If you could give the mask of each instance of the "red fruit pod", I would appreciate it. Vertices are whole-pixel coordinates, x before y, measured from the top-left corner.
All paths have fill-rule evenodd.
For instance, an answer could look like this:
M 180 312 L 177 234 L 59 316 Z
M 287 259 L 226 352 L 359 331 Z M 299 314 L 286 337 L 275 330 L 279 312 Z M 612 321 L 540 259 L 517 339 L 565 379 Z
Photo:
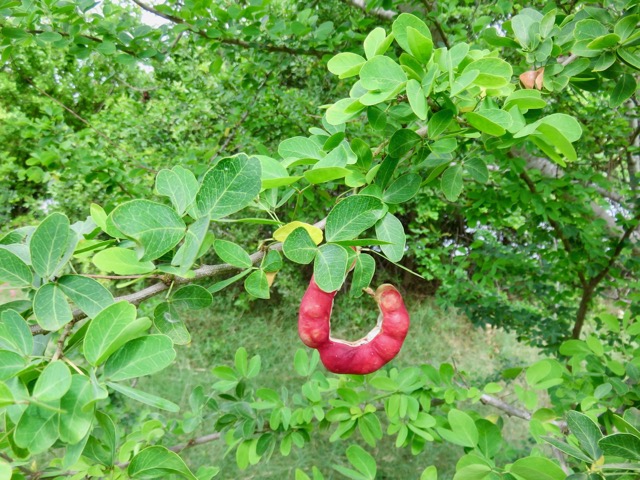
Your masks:
M 380 311 L 377 324 L 365 337 L 351 342 L 331 337 L 330 321 L 334 298 L 337 292 L 323 292 L 312 277 L 308 288 L 301 302 L 298 325 L 299 335 L 304 344 L 319 351 L 322 363 L 330 372 L 346 374 L 369 374 L 381 368 L 398 354 L 406 337 L 410 323 L 410 319 L 401 295 L 395 287 L 389 284 L 382 284 L 376 291 L 374 296 Z

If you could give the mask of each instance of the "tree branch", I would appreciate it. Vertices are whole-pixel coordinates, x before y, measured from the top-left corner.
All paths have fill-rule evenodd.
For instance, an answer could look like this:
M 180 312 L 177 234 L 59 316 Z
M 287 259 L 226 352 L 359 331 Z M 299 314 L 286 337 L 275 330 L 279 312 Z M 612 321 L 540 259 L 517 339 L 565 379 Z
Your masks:
M 171 285 L 180 285 L 193 282 L 194 280 L 215 277 L 227 273 L 234 272 L 242 268 L 226 263 L 222 264 L 210 265 L 204 265 L 194 271 L 195 276 L 192 278 L 174 277 L 172 282 L 159 282 L 134 293 L 117 297 L 114 300 L 115 302 L 126 301 L 134 305 L 138 305 L 142 302 L 160 293 L 169 289 Z M 252 265 L 258 264 L 264 257 L 268 250 L 282 251 L 282 243 L 280 242 L 270 246 L 266 249 L 253 253 L 250 257 Z M 82 311 L 78 309 L 73 311 L 73 317 L 70 323 L 72 326 L 79 321 L 86 318 L 86 314 Z M 38 325 L 31 325 L 31 331 L 32 335 L 45 334 L 49 332 Z M 313 225 L 318 228 L 324 229 L 326 222 L 326 217 Z
M 528 411 L 509 404 L 500 399 L 484 393 L 480 398 L 480 402 L 484 404 L 498 409 L 506 413 L 507 415 L 523 419 L 528 421 L 532 419 L 532 414 Z M 567 425 L 565 421 L 554 421 L 549 423 L 551 423 L 557 426 L 562 430 L 566 429 Z
M 217 41 L 223 44 L 233 45 L 248 49 L 256 49 L 274 53 L 276 52 L 294 55 L 312 56 L 320 58 L 326 55 L 332 55 L 335 53 L 311 48 L 307 49 L 293 48 L 281 45 L 265 44 L 253 44 L 239 39 L 222 37 L 222 38 L 211 39 L 204 30 L 197 29 L 192 25 L 180 17 L 162 12 L 157 10 L 153 7 L 139 0 L 131 0 L 142 9 L 152 14 L 165 19 L 176 24 L 183 24 L 189 26 L 192 31 L 200 36 L 209 40 Z

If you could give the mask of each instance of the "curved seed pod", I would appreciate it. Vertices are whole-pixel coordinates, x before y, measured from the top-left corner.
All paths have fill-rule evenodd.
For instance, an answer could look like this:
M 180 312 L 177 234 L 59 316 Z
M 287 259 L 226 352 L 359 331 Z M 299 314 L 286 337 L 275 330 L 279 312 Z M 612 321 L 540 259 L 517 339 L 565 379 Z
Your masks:
M 334 297 L 337 292 L 324 292 L 317 285 L 312 277 L 308 288 L 302 300 L 299 315 L 299 335 L 305 345 L 318 350 L 323 364 L 330 372 L 348 374 L 369 374 L 379 369 L 395 357 L 400 350 L 408 331 L 410 320 L 401 295 L 395 287 L 389 284 L 382 284 L 376 291 L 374 297 L 380 310 L 377 325 L 364 337 L 353 342 L 332 338 L 330 334 L 330 320 Z

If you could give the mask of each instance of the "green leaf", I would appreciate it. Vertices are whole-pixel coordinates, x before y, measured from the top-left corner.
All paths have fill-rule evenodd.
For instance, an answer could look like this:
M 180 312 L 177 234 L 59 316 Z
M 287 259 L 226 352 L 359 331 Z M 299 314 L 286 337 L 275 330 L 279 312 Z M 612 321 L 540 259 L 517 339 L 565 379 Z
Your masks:
M 385 56 L 375 56 L 364 64 L 360 71 L 361 84 L 366 89 L 372 91 L 378 91 L 389 92 L 394 90 L 407 81 L 407 77 L 401 66 L 390 58 Z
M 59 415 L 54 409 L 58 407 L 57 402 L 50 405 L 53 409 L 47 409 L 34 405 L 29 405 L 20 418 L 17 424 L 13 437 L 16 444 L 20 447 L 28 449 L 31 454 L 37 454 L 47 451 L 54 444 L 58 437 L 59 433 Z
M 385 203 L 390 204 L 398 204 L 406 202 L 415 196 L 419 190 L 422 180 L 420 176 L 412 173 L 408 173 L 397 178 L 385 191 L 382 198 Z
M 386 36 L 386 31 L 381 27 L 377 27 L 370 32 L 365 39 L 363 44 L 365 53 L 367 59 L 370 59 L 377 55 L 383 55 L 390 45 L 393 40 L 393 34 Z
M 630 74 L 623 74 L 617 82 L 611 94 L 610 101 L 610 107 L 616 107 L 620 105 L 634 94 L 637 88 L 637 84 L 635 78 Z
M 105 364 L 104 373 L 107 378 L 112 381 L 120 381 L 152 374 L 161 371 L 172 363 L 176 355 L 171 339 L 164 335 L 148 335 L 146 336 L 137 338 L 128 342 L 111 355 Z
M 26 366 L 26 360 L 20 354 L 10 351 L 0 350 L 0 381 L 6 380 L 12 377 L 21 371 Z
M 298 227 L 287 236 L 283 244 L 283 253 L 288 259 L 296 263 L 303 264 L 308 264 L 312 262 L 316 255 L 317 251 L 316 245 L 305 228 L 301 227 Z
M 414 15 L 406 13 L 402 13 L 393 21 L 392 30 L 396 41 L 405 52 L 412 54 L 412 52 L 408 36 L 409 36 L 408 29 L 413 28 L 424 37 L 430 40 L 432 39 L 431 32 L 425 23 Z
M 211 293 L 215 293 L 223 289 L 247 275 L 253 270 L 248 269 L 224 280 L 222 280 L 213 284 L 206 289 Z
M 640 54 L 637 53 L 637 51 L 633 51 L 629 48 L 623 47 L 625 48 L 617 48 L 616 53 L 619 59 L 623 62 L 636 70 L 640 70 Z
M 174 292 L 170 298 L 170 302 L 194 310 L 206 308 L 211 305 L 213 298 L 211 294 L 203 287 L 199 285 L 187 285 L 181 287 Z
M 489 176 L 489 174 L 487 166 L 484 161 L 481 157 L 475 157 L 464 161 L 464 169 L 469 173 L 472 178 L 480 183 L 487 183 Z
M 180 456 L 164 447 L 160 446 L 150 446 L 140 451 L 132 460 L 127 469 L 128 475 L 132 478 L 164 478 L 170 475 L 175 475 L 192 480 L 198 480 L 189 469 Z
M 136 307 L 126 301 L 120 301 L 109 306 L 100 312 L 90 323 L 84 338 L 84 354 L 90 364 L 97 366 L 104 362 L 110 355 L 123 345 L 139 335 L 145 330 L 149 328 L 151 322 L 146 318 L 136 318 Z
M 488 465 L 478 463 L 476 464 L 471 464 L 458 469 L 457 469 L 456 473 L 453 478 L 453 480 L 482 480 L 491 474 L 492 468 Z
M 547 103 L 542 99 L 542 95 L 540 91 L 531 89 L 520 89 L 522 90 L 517 90 L 508 96 L 505 101 L 503 108 L 505 110 L 510 110 L 515 105 L 524 113 L 530 109 L 540 109 L 545 107 Z
M 495 136 L 501 136 L 505 134 L 507 129 L 511 128 L 512 120 L 511 115 L 506 111 L 498 109 L 486 109 L 473 112 L 469 112 L 465 115 L 467 120 L 471 126 L 484 133 Z
M 38 378 L 35 384 L 32 396 L 42 402 L 48 402 L 60 399 L 70 388 L 72 379 L 70 371 L 64 362 L 58 360 L 50 363 L 46 366 Z
M 96 410 L 95 415 L 98 428 L 94 430 L 88 440 L 85 448 L 82 453 L 82 455 L 92 459 L 104 465 L 109 466 L 113 465 L 115 461 L 116 444 L 118 443 L 118 433 L 114 421 L 106 414 Z
M 199 255 L 207 234 L 209 225 L 209 218 L 206 216 L 200 218 L 190 225 L 187 230 L 185 236 L 184 241 L 176 253 L 171 263 L 175 266 L 179 266 L 184 270 L 191 268 Z
M 159 332 L 171 338 L 174 344 L 185 345 L 191 342 L 191 337 L 189 332 L 175 307 L 168 302 L 161 302 L 154 310 L 154 324 Z
M 314 277 L 316 282 L 321 289 L 326 292 L 332 292 L 338 290 L 344 281 L 345 276 L 348 266 L 349 255 L 346 249 L 336 244 L 324 244 L 318 250 L 314 264 Z
M 54 331 L 59 329 L 71 321 L 73 317 L 71 308 L 64 295 L 61 289 L 56 284 L 47 283 L 40 287 L 35 294 L 33 302 L 33 309 L 38 323 L 44 330 Z
M 170 412 L 175 413 L 179 412 L 180 407 L 174 403 L 170 401 L 152 394 L 127 386 L 111 382 L 107 382 L 107 385 L 114 390 L 132 399 L 153 407 Z
M 19 287 L 26 287 L 30 286 L 33 280 L 33 275 L 28 265 L 13 253 L 3 248 L 0 248 L 0 283 L 7 283 L 12 286 Z
M 193 173 L 180 165 L 176 165 L 171 170 L 163 169 L 158 172 L 156 179 L 156 191 L 161 195 L 169 197 L 177 213 L 182 216 L 187 209 L 194 201 L 199 188 L 199 184 Z
M 406 244 L 406 237 L 402 224 L 398 218 L 388 212 L 383 218 L 376 223 L 375 228 L 377 238 L 391 243 L 391 245 L 383 245 L 379 247 L 391 262 L 399 262 L 404 255 Z
M 85 313 L 88 317 L 93 318 L 102 310 L 113 303 L 114 299 L 112 295 L 102 284 L 91 278 L 78 275 L 64 275 L 58 279 L 57 284 L 61 291 Z
M 184 236 L 186 227 L 183 221 L 173 208 L 147 200 L 135 199 L 120 205 L 111 213 L 112 220 L 117 228 L 125 235 L 135 240 L 142 248 L 143 253 L 138 260 L 143 262 L 157 259 L 177 245 Z
M 398 129 L 392 136 L 389 142 L 388 151 L 389 155 L 395 158 L 401 158 L 419 144 L 421 143 L 422 137 L 412 130 L 408 129 Z
M 283 268 L 283 263 L 281 254 L 276 250 L 269 250 L 263 258 L 261 264 L 261 268 L 267 273 L 274 273 L 279 271 Z
M 60 438 L 62 441 L 72 445 L 78 443 L 87 435 L 93 424 L 94 415 L 93 408 L 87 408 L 88 405 L 95 401 L 92 384 L 88 377 L 83 375 L 73 375 L 70 388 L 61 399 L 60 408 L 65 412 L 60 414 Z
M 541 457 L 526 457 L 518 460 L 512 464 L 509 472 L 520 480 L 565 480 L 566 476 L 562 468 L 547 458 Z
M 427 116 L 428 108 L 425 94 L 420 83 L 413 79 L 409 79 L 406 86 L 407 97 L 411 107 L 416 116 L 422 120 L 426 120 Z
M 139 261 L 136 254 L 133 250 L 117 247 L 112 247 L 98 252 L 92 259 L 92 263 L 101 271 L 113 273 L 117 275 L 128 275 L 145 274 L 154 271 L 155 267 L 151 261 Z
M 322 158 L 322 144 L 318 144 L 311 139 L 306 137 L 297 136 L 285 140 L 278 145 L 278 152 L 283 159 L 286 160 L 314 159 L 319 160 Z
M 244 283 L 245 288 L 248 293 L 253 296 L 259 298 L 266 299 L 270 299 L 268 280 L 263 270 L 259 269 L 251 273 L 246 279 Z
M 423 35 L 420 31 L 413 27 L 409 26 L 406 30 L 408 47 L 409 45 L 409 53 L 420 62 L 424 64 L 428 63 L 431 58 L 433 51 L 433 43 L 430 32 L 428 36 Z
M 491 57 L 487 57 L 473 61 L 465 66 L 463 73 L 476 69 L 479 73 L 473 82 L 474 84 L 483 88 L 500 88 L 509 84 L 513 74 L 513 70 L 510 64 L 499 58 Z
M 366 195 L 353 195 L 348 197 L 336 205 L 328 215 L 325 230 L 325 238 L 329 241 L 349 240 L 355 238 L 364 231 L 374 225 L 386 212 L 385 207 L 381 200 L 375 197 Z
M 447 199 L 452 202 L 457 200 L 463 189 L 462 175 L 463 171 L 461 165 L 454 165 L 447 168 L 442 175 L 441 184 L 442 191 Z
M 31 355 L 33 350 L 33 338 L 30 330 L 25 320 L 19 313 L 14 310 L 9 309 L 4 311 L 0 315 L 0 349 L 4 349 L 12 351 L 25 356 Z
M 11 480 L 12 474 L 12 466 L 5 460 L 1 458 L 0 459 L 0 480 Z
M 70 242 L 71 234 L 69 220 L 66 216 L 60 213 L 52 213 L 46 217 L 44 221 L 37 227 L 32 236 L 29 245 L 31 259 L 34 270 L 42 279 L 49 279 L 58 268 L 59 264 L 67 251 Z
M 479 433 L 474 421 L 468 414 L 456 409 L 451 409 L 448 414 L 448 418 L 451 430 L 456 435 L 454 442 L 452 438 L 450 441 L 459 445 L 473 448 L 478 444 L 479 438 Z
M 259 193 L 261 189 L 261 165 L 257 158 L 241 154 L 237 156 L 220 160 L 215 166 L 208 170 L 204 177 L 196 198 L 196 202 L 199 216 L 208 215 L 212 219 L 221 219 L 246 207 Z
M 327 64 L 328 70 L 335 75 L 338 75 L 340 79 L 348 78 L 357 75 L 366 61 L 362 56 L 348 52 L 342 52 L 331 58 Z
M 630 433 L 617 433 L 601 438 L 598 443 L 598 444 L 602 451 L 606 455 L 615 456 L 636 461 L 640 461 L 640 438 Z
M 629 36 L 633 34 L 636 30 L 637 23 L 640 21 L 640 15 L 636 14 L 631 15 L 627 15 L 620 18 L 614 27 L 614 33 L 618 35 L 621 39 L 621 41 L 625 41 Z
M 419 480 L 438 480 L 437 468 L 435 466 L 431 465 L 426 468 L 425 469 L 422 473 Z
M 375 260 L 368 254 L 361 253 L 357 255 L 353 275 L 350 292 L 352 296 L 359 297 L 363 294 L 362 289 L 368 287 L 372 279 L 375 272 Z
M 347 448 L 346 454 L 349 461 L 352 465 L 368 479 L 373 480 L 375 479 L 377 470 L 374 457 L 357 445 L 352 445 Z
M 348 169 L 343 167 L 324 167 L 322 168 L 314 169 L 305 171 L 304 176 L 307 181 L 312 184 L 319 184 L 343 178 L 351 172 Z
M 428 122 L 427 127 L 429 138 L 434 139 L 438 137 L 442 133 L 446 130 L 453 120 L 454 115 L 452 110 L 444 109 L 437 112 L 430 118 Z
M 592 463 L 593 461 L 589 456 L 585 455 L 580 449 L 572 445 L 552 437 L 544 436 L 541 438 L 546 441 L 561 451 L 580 460 L 584 461 L 588 463 Z
M 603 454 L 598 446 L 598 441 L 602 438 L 602 434 L 599 428 L 592 419 L 586 415 L 576 411 L 569 411 L 567 414 L 567 423 L 571 432 L 575 435 L 584 451 L 595 461 Z
M 248 268 L 252 266 L 252 262 L 249 255 L 241 246 L 229 241 L 216 239 L 213 245 L 216 253 L 223 261 L 239 268 Z

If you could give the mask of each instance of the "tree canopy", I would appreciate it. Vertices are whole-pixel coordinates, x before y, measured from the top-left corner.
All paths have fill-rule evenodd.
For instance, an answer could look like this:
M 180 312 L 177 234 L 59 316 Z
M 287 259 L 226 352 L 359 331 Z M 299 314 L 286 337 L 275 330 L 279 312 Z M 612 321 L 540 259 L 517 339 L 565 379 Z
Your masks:
M 345 478 L 376 479 L 378 459 L 369 452 L 387 436 L 417 458 L 435 442 L 461 447 L 453 479 L 509 480 L 635 478 L 640 470 L 640 283 L 638 279 L 640 243 L 638 72 L 640 68 L 640 7 L 635 0 L 551 2 L 386 0 L 102 1 L 0 0 L 0 289 L 0 478 L 225 478 L 215 457 L 205 466 L 186 461 L 182 450 L 214 441 L 225 443 L 241 469 L 308 447 L 327 429 L 348 460 L 332 470 Z M 223 342 L 237 341 L 235 359 L 216 358 L 209 385 L 187 392 L 189 410 L 137 385 L 176 363 L 187 345 L 199 342 L 190 333 L 189 312 L 243 307 L 223 304 L 225 290 L 245 291 L 244 303 L 282 302 L 290 307 L 293 329 L 300 299 L 288 296 L 287 284 L 306 283 L 311 274 L 320 291 L 348 293 L 354 303 L 369 286 L 392 280 L 403 295 L 432 295 L 443 311 L 461 310 L 477 327 L 505 329 L 544 355 L 526 366 L 507 363 L 499 378 L 473 380 L 453 363 L 433 364 L 426 354 L 366 375 L 333 375 L 319 366 L 318 352 L 283 344 L 296 357 L 281 366 L 304 381 L 278 390 L 262 386 L 261 359 L 229 332 L 215 332 Z M 525 451 L 509 450 L 502 430 L 506 422 L 525 420 L 531 444 Z M 121 404 L 147 406 L 156 413 L 153 422 L 118 425 Z M 305 465 L 294 478 L 326 478 L 322 466 Z M 438 479 L 437 467 L 424 463 L 421 479 Z

